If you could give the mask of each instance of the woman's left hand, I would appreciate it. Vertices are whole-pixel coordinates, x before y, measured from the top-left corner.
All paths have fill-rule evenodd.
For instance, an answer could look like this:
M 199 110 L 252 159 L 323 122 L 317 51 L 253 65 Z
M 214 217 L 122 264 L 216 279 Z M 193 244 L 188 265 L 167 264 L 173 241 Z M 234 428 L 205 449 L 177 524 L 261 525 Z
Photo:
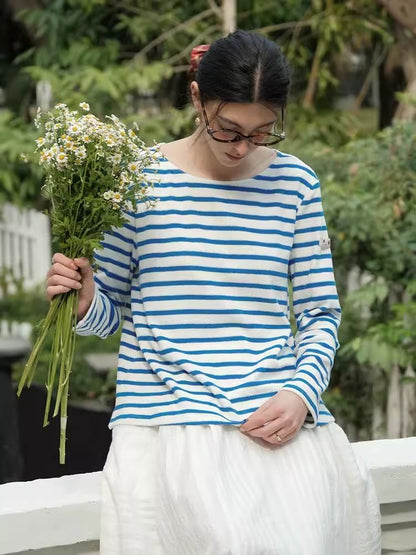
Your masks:
M 261 438 L 266 441 L 275 445 L 285 443 L 294 437 L 302 426 L 308 412 L 307 406 L 298 395 L 287 390 L 282 390 L 269 399 L 255 411 L 239 429 L 243 432 L 251 436 Z

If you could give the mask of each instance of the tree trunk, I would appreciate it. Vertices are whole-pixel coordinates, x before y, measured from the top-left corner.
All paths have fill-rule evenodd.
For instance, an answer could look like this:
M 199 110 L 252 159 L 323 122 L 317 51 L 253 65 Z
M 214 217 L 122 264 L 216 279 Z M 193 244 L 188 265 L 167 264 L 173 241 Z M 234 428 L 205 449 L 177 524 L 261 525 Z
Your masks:
M 403 438 L 415 435 L 416 431 L 416 374 L 411 364 L 409 364 L 406 369 L 404 377 L 413 381 L 406 381 L 401 385 L 402 403 L 401 434 Z
M 41 108 L 44 111 L 49 111 L 52 105 L 53 95 L 52 88 L 50 82 L 46 81 L 38 81 L 36 85 L 36 100 L 37 106 Z
M 311 71 L 309 78 L 308 83 L 303 102 L 303 106 L 306 108 L 312 108 L 314 104 L 314 100 L 317 84 L 318 76 L 321 64 L 322 56 L 322 45 L 321 40 L 319 40 L 316 48 L 313 60 Z
M 393 439 L 394 438 L 400 438 L 401 430 L 401 411 L 400 378 L 400 370 L 398 365 L 394 364 L 391 370 L 389 381 L 387 404 L 387 438 Z
M 381 77 L 386 80 L 387 88 L 391 89 L 389 95 L 381 86 L 381 94 L 383 95 L 385 104 L 395 106 L 394 93 L 398 90 L 410 95 L 416 95 L 416 19 L 415 0 L 377 0 L 383 6 L 395 22 L 395 31 L 396 43 L 392 48 L 389 54 Z M 416 119 L 416 107 L 402 102 L 398 106 L 394 116 L 397 119 L 405 120 L 410 119 Z M 392 119 L 383 114 L 383 105 L 380 106 L 380 128 L 390 124 Z M 401 82 L 401 73 L 404 77 L 405 83 L 403 87 Z
M 236 30 L 237 18 L 237 0 L 223 0 L 222 8 L 223 16 L 223 32 L 224 36 L 228 35 Z
M 414 0 L 378 0 L 381 5 L 387 10 L 391 17 L 403 26 L 410 30 L 412 33 L 416 34 L 416 15 L 415 4 Z
M 416 99 L 416 35 L 408 33 L 405 28 L 397 24 L 396 27 L 396 36 L 398 41 L 398 45 L 401 55 L 401 63 L 404 75 L 407 85 L 403 92 L 412 96 Z M 416 119 L 416 106 L 401 102 L 399 105 L 395 115 L 395 119 L 406 120 Z
M 386 382 L 384 374 L 381 370 L 377 369 L 373 374 L 372 403 L 372 432 L 371 437 L 373 440 L 385 438 L 385 396 Z

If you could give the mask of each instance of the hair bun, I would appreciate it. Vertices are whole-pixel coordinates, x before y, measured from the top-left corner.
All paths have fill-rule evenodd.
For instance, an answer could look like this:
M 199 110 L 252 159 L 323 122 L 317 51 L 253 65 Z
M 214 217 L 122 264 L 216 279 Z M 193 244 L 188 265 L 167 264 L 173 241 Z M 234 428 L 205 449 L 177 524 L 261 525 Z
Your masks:
M 199 45 L 195 47 L 191 50 L 190 61 L 189 71 L 194 74 L 197 70 L 201 59 L 205 53 L 209 50 L 210 46 L 211 45 L 205 44 L 203 45 Z

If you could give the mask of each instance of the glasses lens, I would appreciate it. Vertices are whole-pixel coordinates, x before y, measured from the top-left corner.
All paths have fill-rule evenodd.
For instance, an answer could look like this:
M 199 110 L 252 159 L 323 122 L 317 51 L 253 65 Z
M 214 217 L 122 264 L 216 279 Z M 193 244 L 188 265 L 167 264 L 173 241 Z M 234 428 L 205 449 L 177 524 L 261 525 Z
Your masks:
M 270 145 L 280 141 L 281 140 L 279 136 L 272 134 L 260 134 L 258 135 L 254 135 L 252 139 L 253 143 L 260 145 Z
M 238 133 L 231 131 L 227 130 L 223 130 L 219 129 L 221 130 L 216 130 L 212 132 L 212 137 L 217 140 L 222 141 L 234 141 L 237 137 L 241 137 Z
M 214 140 L 225 142 L 238 142 L 244 139 L 244 137 L 238 133 L 233 131 L 219 129 L 221 130 L 209 130 L 210 134 Z M 284 134 L 270 134 L 264 133 L 250 136 L 251 138 L 251 142 L 256 145 L 273 145 L 285 139 Z

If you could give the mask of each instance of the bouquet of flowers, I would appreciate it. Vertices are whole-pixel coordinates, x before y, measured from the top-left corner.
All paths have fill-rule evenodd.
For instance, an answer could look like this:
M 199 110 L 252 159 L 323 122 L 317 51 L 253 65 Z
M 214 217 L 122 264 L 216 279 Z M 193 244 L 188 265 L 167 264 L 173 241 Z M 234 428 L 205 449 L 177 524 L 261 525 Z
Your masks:
M 46 176 L 42 192 L 50 202 L 51 207 L 50 214 L 52 233 L 58 244 L 60 252 L 71 258 L 86 257 L 93 261 L 93 251 L 99 248 L 105 232 L 126 222 L 126 212 L 133 210 L 138 201 L 146 202 L 148 207 L 154 205 L 157 200 L 147 195 L 151 185 L 146 179 L 144 169 L 157 159 L 158 154 L 155 149 L 148 149 L 133 129 L 128 129 L 115 115 L 107 116 L 104 122 L 90 113 L 88 103 L 80 103 L 82 113 L 72 111 L 64 104 L 59 104 L 50 112 L 43 113 L 39 109 L 35 121 L 36 128 L 44 128 L 44 135 L 38 138 L 36 151 Z M 49 310 L 40 327 L 38 336 L 19 383 L 17 393 L 19 397 L 24 386 L 29 387 L 33 379 L 42 349 L 49 333 L 54 333 L 46 382 L 47 396 L 44 418 L 44 426 L 48 425 L 53 393 L 56 389 L 53 416 L 60 414 L 60 464 L 65 463 L 65 450 L 69 381 L 75 346 L 77 316 L 78 290 L 72 290 L 67 293 L 55 296 L 51 302 Z

